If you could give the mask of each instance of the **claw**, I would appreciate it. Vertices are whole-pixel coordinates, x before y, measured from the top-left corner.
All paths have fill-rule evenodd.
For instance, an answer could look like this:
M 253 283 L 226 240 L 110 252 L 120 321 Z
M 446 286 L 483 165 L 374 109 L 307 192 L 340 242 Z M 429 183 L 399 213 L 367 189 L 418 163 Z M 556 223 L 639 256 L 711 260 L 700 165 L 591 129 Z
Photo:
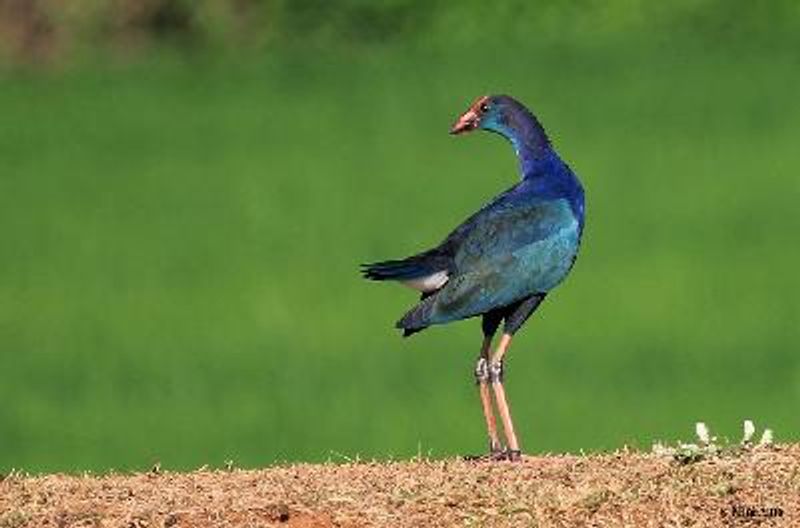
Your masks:
M 507 449 L 505 452 L 508 461 L 514 462 L 518 462 L 521 461 L 522 455 L 520 450 L 518 449 Z
M 517 462 L 521 461 L 521 451 L 504 448 L 500 448 L 496 450 L 492 450 L 488 453 L 481 455 L 464 455 L 463 460 L 471 462 L 493 462 L 504 461 Z

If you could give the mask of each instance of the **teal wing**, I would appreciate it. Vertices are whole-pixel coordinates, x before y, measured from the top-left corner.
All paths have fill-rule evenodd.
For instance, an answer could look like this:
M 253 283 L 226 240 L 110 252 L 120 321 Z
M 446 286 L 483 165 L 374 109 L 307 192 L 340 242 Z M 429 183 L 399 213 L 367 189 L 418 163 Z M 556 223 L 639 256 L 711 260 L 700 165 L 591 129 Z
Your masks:
M 425 318 L 427 324 L 436 324 L 472 316 L 506 305 L 535 293 L 548 292 L 566 276 L 574 261 L 580 241 L 580 228 L 578 220 L 566 198 L 531 202 L 510 201 L 496 203 L 480 212 L 454 232 L 444 243 L 450 244 L 453 256 L 453 271 L 446 285 L 433 297 L 426 299 Z

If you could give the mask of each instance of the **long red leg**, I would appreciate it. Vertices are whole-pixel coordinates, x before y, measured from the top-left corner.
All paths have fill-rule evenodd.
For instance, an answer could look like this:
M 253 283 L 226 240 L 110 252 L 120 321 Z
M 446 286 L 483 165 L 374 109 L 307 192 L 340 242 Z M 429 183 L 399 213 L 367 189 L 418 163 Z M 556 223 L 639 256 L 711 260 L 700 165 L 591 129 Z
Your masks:
M 491 346 L 492 337 L 485 337 L 475 371 L 476 380 L 479 387 L 479 392 L 489 440 L 490 454 L 498 453 L 502 450 L 502 446 L 499 440 L 489 386 L 489 353 Z
M 490 378 L 496 401 L 499 415 L 503 424 L 505 438 L 506 438 L 509 451 L 509 458 L 514 459 L 520 457 L 520 450 L 518 441 L 515 433 L 510 410 L 504 389 L 502 376 L 503 368 L 503 360 L 512 340 L 512 335 L 508 333 L 504 333 L 501 338 L 497 348 L 490 362 Z

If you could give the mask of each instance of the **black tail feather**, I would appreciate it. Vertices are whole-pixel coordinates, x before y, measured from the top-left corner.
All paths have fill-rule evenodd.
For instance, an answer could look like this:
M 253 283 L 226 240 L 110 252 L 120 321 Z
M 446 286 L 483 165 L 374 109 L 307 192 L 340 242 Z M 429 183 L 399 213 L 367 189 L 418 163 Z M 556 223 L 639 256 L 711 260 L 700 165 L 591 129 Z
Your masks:
M 403 329 L 403 337 L 405 338 L 417 333 L 421 332 L 426 329 L 428 328 L 426 327 L 421 327 L 423 328 L 409 329 Z
M 435 293 L 426 297 L 418 304 L 408 312 L 396 323 L 396 327 L 403 330 L 403 336 L 407 337 L 416 333 L 420 332 L 430 326 L 430 317 L 436 295 Z
M 409 280 L 426 276 L 449 268 L 449 262 L 440 255 L 429 252 L 398 260 L 391 260 L 361 265 L 361 272 L 363 277 L 367 279 L 379 281 L 386 280 Z
M 391 260 L 361 265 L 361 273 L 364 278 L 377 281 L 392 280 L 404 281 L 428 276 L 452 268 L 452 258 L 442 251 L 435 249 L 401 260 Z M 440 290 L 422 292 L 421 301 L 396 323 L 396 327 L 402 330 L 404 338 L 417 333 L 431 326 L 429 320 L 436 295 Z

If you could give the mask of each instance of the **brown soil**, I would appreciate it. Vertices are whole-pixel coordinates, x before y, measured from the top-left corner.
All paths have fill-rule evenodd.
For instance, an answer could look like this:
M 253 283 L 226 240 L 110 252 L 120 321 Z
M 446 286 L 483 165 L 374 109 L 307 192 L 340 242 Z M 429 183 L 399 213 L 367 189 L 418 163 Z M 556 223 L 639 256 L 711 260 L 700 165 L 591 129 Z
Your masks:
M 38 527 L 260 527 L 277 526 L 298 528 L 379 526 L 400 527 L 455 526 L 715 526 L 800 526 L 800 445 L 781 445 L 684 464 L 666 457 L 626 451 L 611 454 L 525 457 L 522 462 L 469 462 L 451 460 L 280 466 L 261 470 L 201 471 L 189 473 L 152 472 L 132 475 L 82 476 L 51 475 L 41 476 L 7 475 L 0 483 L 0 528 Z

